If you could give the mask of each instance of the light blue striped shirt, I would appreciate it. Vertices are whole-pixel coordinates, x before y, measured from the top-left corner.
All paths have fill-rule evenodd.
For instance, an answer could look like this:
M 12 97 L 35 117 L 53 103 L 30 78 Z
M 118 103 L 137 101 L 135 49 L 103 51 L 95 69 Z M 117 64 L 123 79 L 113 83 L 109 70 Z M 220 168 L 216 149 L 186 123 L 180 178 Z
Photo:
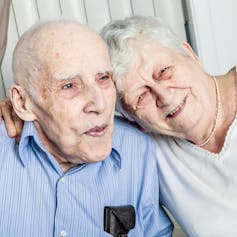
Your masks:
M 64 173 L 54 157 L 47 152 L 39 138 L 33 123 L 25 123 L 20 144 L 16 144 L 14 139 L 8 138 L 3 122 L 0 126 L 0 188 L 1 192 L 0 203 L 0 237 L 58 237 L 62 236 L 71 237 L 93 237 L 112 236 L 103 231 L 104 215 L 104 206 L 118 206 L 131 204 L 135 207 L 136 215 L 136 227 L 130 231 L 128 236 L 134 237 L 171 236 L 173 226 L 159 205 L 159 192 L 158 169 L 156 159 L 156 145 L 151 139 L 134 128 L 116 119 L 115 132 L 112 151 L 109 157 L 101 162 L 82 165 L 71 169 Z

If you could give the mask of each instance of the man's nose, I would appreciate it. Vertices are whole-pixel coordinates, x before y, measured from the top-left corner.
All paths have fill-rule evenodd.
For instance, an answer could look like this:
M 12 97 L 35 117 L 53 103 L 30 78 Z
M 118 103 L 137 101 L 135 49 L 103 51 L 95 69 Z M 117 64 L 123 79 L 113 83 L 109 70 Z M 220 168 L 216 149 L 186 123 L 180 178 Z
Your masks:
M 156 104 L 158 107 L 162 107 L 170 105 L 173 101 L 174 96 L 173 92 L 173 88 L 171 88 L 167 86 L 160 83 L 155 83 L 151 86 L 151 90 L 153 94 L 154 95 L 156 100 Z
M 89 113 L 101 114 L 105 109 L 106 105 L 106 100 L 105 96 L 103 92 L 100 88 L 89 88 L 86 94 L 86 101 L 87 101 L 84 107 L 84 112 Z

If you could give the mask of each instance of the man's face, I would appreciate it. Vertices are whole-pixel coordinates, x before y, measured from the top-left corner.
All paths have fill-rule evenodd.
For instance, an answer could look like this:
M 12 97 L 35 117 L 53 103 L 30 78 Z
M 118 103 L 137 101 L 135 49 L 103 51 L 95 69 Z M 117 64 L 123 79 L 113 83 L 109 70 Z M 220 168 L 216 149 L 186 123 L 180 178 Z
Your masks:
M 83 33 L 79 32 L 82 31 L 75 26 L 64 30 L 57 31 L 45 36 L 45 42 L 42 43 L 42 53 L 43 61 L 47 68 L 47 72 L 39 88 L 41 97 L 38 99 L 34 100 L 34 112 L 37 118 L 35 123 L 41 137 L 47 149 L 58 159 L 59 163 L 71 166 L 79 163 L 96 162 L 105 159 L 111 151 L 112 137 L 114 125 L 114 111 L 116 94 L 115 87 L 113 82 L 110 62 L 106 47 L 102 40 L 94 33 L 87 30 Z
M 163 46 L 153 41 L 141 46 L 137 51 L 137 58 L 136 62 L 129 72 L 125 76 L 122 83 L 123 93 L 123 101 L 125 106 L 137 123 L 146 130 L 183 138 L 187 138 L 190 131 L 195 128 L 198 123 L 200 125 L 201 117 L 205 116 L 207 110 L 210 105 L 207 90 L 204 82 L 199 79 L 206 77 L 198 60 L 193 53 L 190 48 L 185 49 L 189 55 L 185 56 L 172 49 Z

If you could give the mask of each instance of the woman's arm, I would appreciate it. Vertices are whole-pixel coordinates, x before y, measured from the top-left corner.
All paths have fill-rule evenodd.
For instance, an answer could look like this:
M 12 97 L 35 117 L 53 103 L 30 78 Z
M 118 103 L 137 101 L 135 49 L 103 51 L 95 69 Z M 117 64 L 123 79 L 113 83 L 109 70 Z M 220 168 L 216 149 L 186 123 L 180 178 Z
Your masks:
M 19 141 L 21 134 L 24 122 L 18 117 L 13 109 L 11 102 L 9 98 L 8 97 L 5 101 L 1 101 L 0 104 L 0 122 L 1 124 L 3 118 L 7 129 L 7 130 L 9 137 L 14 137 Z

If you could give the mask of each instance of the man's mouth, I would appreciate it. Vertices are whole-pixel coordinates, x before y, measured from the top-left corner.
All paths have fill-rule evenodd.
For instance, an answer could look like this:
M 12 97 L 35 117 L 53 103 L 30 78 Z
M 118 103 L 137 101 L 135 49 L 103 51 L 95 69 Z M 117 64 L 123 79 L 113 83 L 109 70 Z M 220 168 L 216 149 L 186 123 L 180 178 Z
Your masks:
M 173 118 L 177 116 L 183 109 L 187 98 L 187 96 L 185 96 L 185 97 L 180 104 L 169 113 L 167 114 L 166 118 Z
M 100 126 L 96 126 L 90 129 L 84 133 L 84 134 L 94 137 L 99 137 L 103 136 L 106 132 L 108 128 L 108 125 L 102 125 Z

